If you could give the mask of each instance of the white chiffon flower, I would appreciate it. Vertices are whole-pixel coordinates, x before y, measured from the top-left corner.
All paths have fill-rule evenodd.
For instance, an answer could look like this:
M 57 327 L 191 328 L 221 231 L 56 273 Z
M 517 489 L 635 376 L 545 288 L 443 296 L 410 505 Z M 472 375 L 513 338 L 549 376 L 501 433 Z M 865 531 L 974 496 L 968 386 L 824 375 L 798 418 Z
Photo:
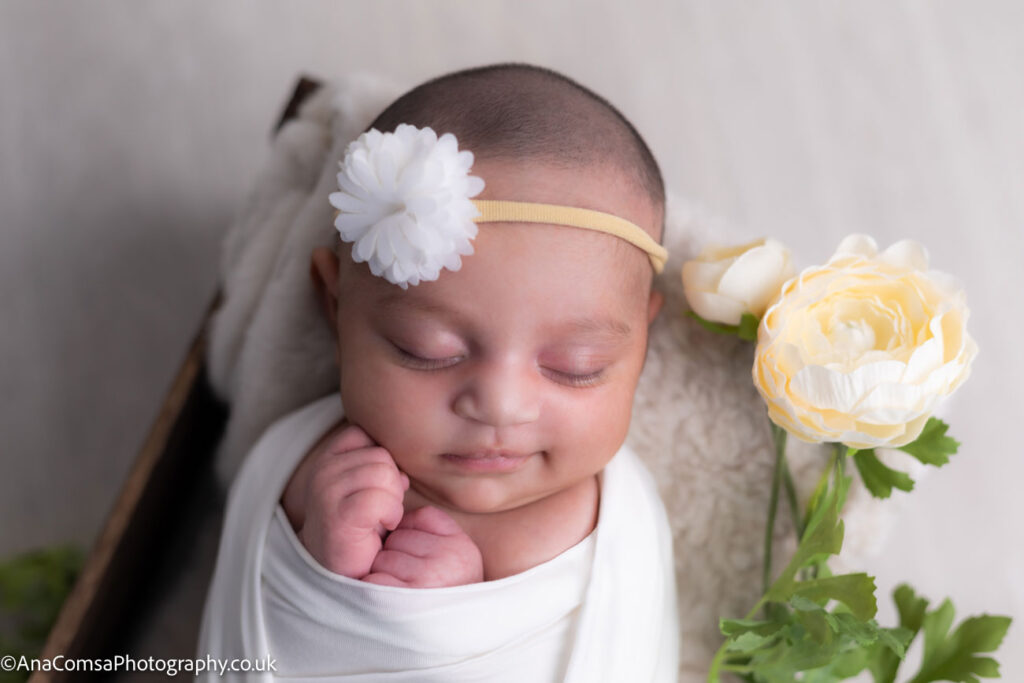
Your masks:
M 474 159 L 472 152 L 458 150 L 456 137 L 449 132 L 438 137 L 433 129 L 400 124 L 392 134 L 371 129 L 349 144 L 337 175 L 339 190 L 328 195 L 329 203 L 340 211 L 334 222 L 342 240 L 353 244 L 352 257 L 357 262 L 367 262 L 372 273 L 402 287 L 438 279 L 442 267 L 456 272 L 461 266 L 461 256 L 474 253 L 471 241 L 477 235 L 477 225 L 472 219 L 480 214 L 470 198 L 482 192 L 484 180 L 468 174 Z

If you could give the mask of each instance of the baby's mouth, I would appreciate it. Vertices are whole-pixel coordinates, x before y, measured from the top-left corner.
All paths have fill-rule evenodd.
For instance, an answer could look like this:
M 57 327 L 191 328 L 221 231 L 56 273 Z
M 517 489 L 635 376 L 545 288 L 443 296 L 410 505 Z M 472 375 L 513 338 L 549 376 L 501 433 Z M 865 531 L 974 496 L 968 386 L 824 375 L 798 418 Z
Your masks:
M 445 460 L 452 463 L 461 469 L 483 472 L 505 472 L 517 469 L 530 459 L 533 453 L 503 450 L 483 450 L 462 454 L 446 453 L 441 455 Z

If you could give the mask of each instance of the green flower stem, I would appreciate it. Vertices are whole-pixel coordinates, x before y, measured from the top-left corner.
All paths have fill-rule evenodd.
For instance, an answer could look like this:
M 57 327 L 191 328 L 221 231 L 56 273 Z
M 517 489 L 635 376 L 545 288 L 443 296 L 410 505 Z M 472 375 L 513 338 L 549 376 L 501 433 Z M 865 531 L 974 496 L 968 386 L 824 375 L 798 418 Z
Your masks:
M 794 482 L 787 460 L 783 453 L 783 471 L 784 483 L 791 516 L 798 541 L 803 538 L 804 530 L 803 516 L 800 510 Z M 783 431 L 783 441 L 786 437 L 786 432 Z
M 783 470 L 788 469 L 785 465 L 785 431 L 772 422 L 771 427 L 776 454 L 764 542 L 763 593 L 767 593 L 771 583 L 771 574 L 773 535 L 780 491 L 784 477 Z
M 719 681 L 719 671 L 723 669 L 730 671 L 735 671 L 735 665 L 724 664 L 723 662 L 727 654 L 726 647 L 728 640 L 725 641 L 716 652 L 709 668 L 708 683 Z M 763 594 L 762 596 L 750 611 L 744 617 L 745 620 L 753 619 L 766 603 L 766 598 Z
M 717 651 L 709 667 L 707 683 L 717 683 L 720 681 L 720 677 L 719 673 L 723 666 L 723 660 L 726 655 L 726 646 L 728 639 L 724 642 L 723 642 Z
M 789 472 L 785 457 L 786 431 L 772 423 L 772 433 L 776 451 L 775 466 L 765 541 L 764 587 L 761 597 L 746 615 L 745 620 L 753 619 L 767 604 L 767 595 L 770 587 L 772 535 L 780 490 Z M 707 681 L 713 683 L 720 681 L 720 671 L 731 671 L 737 673 L 745 673 L 748 669 L 741 664 L 726 663 L 728 638 L 716 652 L 710 665 Z M 834 453 L 832 461 L 822 474 L 818 489 L 828 485 L 828 480 L 834 478 L 836 486 L 845 474 L 845 459 L 841 443 L 834 445 Z M 805 528 L 804 522 L 797 506 L 794 486 L 790 502 L 793 512 L 794 523 L 802 541 Z M 816 578 L 819 569 L 815 565 L 813 573 Z M 788 477 L 791 485 L 793 479 Z

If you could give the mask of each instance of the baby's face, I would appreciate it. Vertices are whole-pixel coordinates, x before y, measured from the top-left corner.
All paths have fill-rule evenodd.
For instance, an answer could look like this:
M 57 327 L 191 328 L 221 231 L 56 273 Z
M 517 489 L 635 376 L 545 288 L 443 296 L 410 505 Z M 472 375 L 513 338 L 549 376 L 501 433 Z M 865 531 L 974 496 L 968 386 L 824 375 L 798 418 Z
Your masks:
M 365 265 L 351 263 L 349 245 L 341 245 L 341 263 L 326 248 L 314 254 L 314 277 L 335 320 L 342 403 L 349 421 L 360 426 L 391 454 L 416 491 L 433 502 L 468 513 L 494 512 L 518 507 L 574 485 L 600 471 L 623 443 L 629 425 L 633 396 L 645 355 L 648 325 L 661 301 L 649 293 L 650 267 L 645 253 L 614 236 L 572 227 L 518 223 L 482 223 L 473 249 L 458 272 L 442 271 L 438 280 L 403 289 L 371 275 Z M 502 164 L 476 162 L 472 171 L 487 182 L 480 199 L 497 198 L 586 206 L 613 213 L 649 229 L 661 219 L 644 201 L 606 175 L 531 166 L 528 173 Z

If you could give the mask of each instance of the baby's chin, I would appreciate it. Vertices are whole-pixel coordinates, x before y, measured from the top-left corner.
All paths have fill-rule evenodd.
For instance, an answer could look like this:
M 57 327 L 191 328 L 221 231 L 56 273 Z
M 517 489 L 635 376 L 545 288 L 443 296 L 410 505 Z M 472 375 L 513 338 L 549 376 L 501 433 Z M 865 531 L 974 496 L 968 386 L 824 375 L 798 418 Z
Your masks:
M 411 489 L 427 500 L 428 504 L 441 505 L 454 512 L 477 515 L 498 513 L 512 510 L 545 497 L 550 492 L 544 491 L 524 490 L 524 481 L 512 475 L 489 474 L 468 476 L 464 475 L 452 475 L 444 473 L 428 482 L 413 480 Z

